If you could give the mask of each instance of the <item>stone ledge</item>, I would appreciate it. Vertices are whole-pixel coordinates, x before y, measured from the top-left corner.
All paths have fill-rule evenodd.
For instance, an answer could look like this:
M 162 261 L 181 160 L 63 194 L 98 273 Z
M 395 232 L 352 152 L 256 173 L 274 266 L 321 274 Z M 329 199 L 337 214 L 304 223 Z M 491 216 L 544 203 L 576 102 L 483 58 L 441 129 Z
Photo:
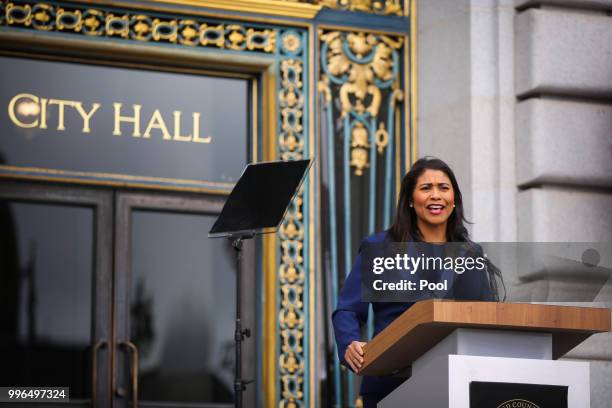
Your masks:
M 517 198 L 518 238 L 520 242 L 612 242 L 612 194 L 601 192 L 579 191 L 568 188 L 545 186 L 541 188 L 532 188 L 519 192 Z
M 612 0 L 514 0 L 514 6 L 517 8 L 522 9 L 530 7 L 549 6 L 571 7 L 583 9 L 606 10 L 612 9 Z
M 550 183 L 557 184 L 574 184 L 579 186 L 612 187 L 612 105 L 545 99 L 530 99 L 517 104 L 515 122 L 517 161 L 517 184 L 521 185 Z
M 516 94 L 520 96 L 539 94 L 570 95 L 591 98 L 608 98 L 612 97 L 612 18 L 600 15 L 588 15 L 570 11 L 531 9 L 517 15 L 515 19 L 515 46 Z

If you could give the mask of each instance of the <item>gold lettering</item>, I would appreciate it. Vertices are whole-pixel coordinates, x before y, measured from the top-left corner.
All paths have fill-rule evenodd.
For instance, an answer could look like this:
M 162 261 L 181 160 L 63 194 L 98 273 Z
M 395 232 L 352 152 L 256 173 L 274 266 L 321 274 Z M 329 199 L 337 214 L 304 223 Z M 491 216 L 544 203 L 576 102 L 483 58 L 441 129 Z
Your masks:
M 174 131 L 173 140 L 178 141 L 186 142 L 190 142 L 192 138 L 191 134 L 187 136 L 182 136 L 180 135 L 181 117 L 181 112 L 179 111 L 173 111 L 174 125 Z
M 92 108 L 88 113 L 83 109 L 82 102 L 77 102 L 74 106 L 82 118 L 83 120 L 83 126 L 82 133 L 90 133 L 91 131 L 89 124 L 91 118 L 96 111 L 100 108 L 101 104 L 97 103 L 92 103 Z
M 150 138 L 150 133 L 151 129 L 155 128 L 161 130 L 164 140 L 173 140 L 170 134 L 168 131 L 164 121 L 158 109 L 156 109 L 153 114 L 143 135 L 144 138 Z
M 46 98 L 41 98 L 40 101 L 40 124 L 39 128 L 42 129 L 47 129 L 47 105 L 48 99 Z
M 12 98 L 8 106 L 8 114 L 12 122 L 16 125 L 23 128 L 34 128 L 47 129 L 48 113 L 48 106 L 57 105 L 58 109 L 57 131 L 66 131 L 65 125 L 66 106 L 75 108 L 83 121 L 82 133 L 91 133 L 91 120 L 94 115 L 101 107 L 101 103 L 93 102 L 90 111 L 85 110 L 83 102 L 67 100 L 40 98 L 33 94 L 21 93 Z M 182 120 L 182 112 L 178 110 L 173 111 L 173 134 L 171 135 L 159 109 L 154 110 L 145 130 L 141 135 L 141 113 L 142 105 L 136 104 L 132 105 L 133 116 L 121 116 L 123 103 L 113 103 L 114 111 L 114 122 L 113 135 L 122 136 L 121 124 L 125 122 L 133 124 L 132 137 L 138 137 L 151 138 L 151 133 L 154 128 L 160 130 L 163 140 L 172 140 L 182 142 L 211 143 L 212 136 L 200 137 L 200 124 L 201 114 L 197 112 L 192 113 L 193 127 L 192 134 L 181 134 Z M 17 115 L 24 117 L 32 116 L 35 118 L 30 122 L 23 122 Z
M 20 127 L 25 128 L 32 128 L 38 126 L 39 120 L 37 119 L 31 123 L 23 123 L 16 117 L 15 112 L 15 106 L 17 102 L 21 99 L 29 99 L 31 104 L 38 104 L 39 100 L 37 96 L 30 94 L 26 93 L 22 93 L 14 96 L 11 100 L 8 106 L 8 113 L 11 120 L 14 124 Z
M 134 116 L 121 116 L 121 111 L 122 103 L 113 103 L 114 109 L 114 126 L 113 135 L 118 136 L 122 135 L 120 126 L 121 122 L 126 122 L 133 123 L 134 127 L 132 137 L 141 137 L 140 128 L 140 115 L 141 105 L 132 105 L 133 107 Z
M 210 143 L 211 141 L 211 136 L 206 137 L 204 138 L 200 138 L 199 135 L 199 127 L 200 113 L 196 112 L 194 112 L 192 116 L 193 118 L 193 142 L 196 143 Z
M 65 115 L 64 108 L 67 104 L 69 106 L 74 106 L 74 101 L 55 99 L 49 99 L 48 104 L 48 105 L 57 104 L 58 106 L 58 125 L 57 130 L 60 131 L 58 130 L 64 131 L 65 129 Z

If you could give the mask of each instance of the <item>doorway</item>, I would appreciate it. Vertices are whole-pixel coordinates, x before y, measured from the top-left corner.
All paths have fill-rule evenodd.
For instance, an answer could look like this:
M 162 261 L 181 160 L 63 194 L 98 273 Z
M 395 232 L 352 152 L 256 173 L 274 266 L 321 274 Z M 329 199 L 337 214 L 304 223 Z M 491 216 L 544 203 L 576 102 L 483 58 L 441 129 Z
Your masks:
M 235 277 L 232 248 L 225 239 L 208 239 L 207 233 L 223 205 L 225 196 L 159 192 L 5 182 L 0 185 L 0 214 L 2 271 L 0 275 L 2 295 L 0 356 L 7 362 L 0 370 L 0 382 L 8 386 L 70 386 L 70 406 L 210 407 L 231 406 L 233 389 L 233 330 L 235 307 Z M 244 282 L 242 295 L 243 322 L 255 335 L 243 345 L 244 378 L 254 379 L 256 372 L 256 288 L 255 245 L 245 245 Z M 255 402 L 255 391 L 251 385 L 244 400 Z

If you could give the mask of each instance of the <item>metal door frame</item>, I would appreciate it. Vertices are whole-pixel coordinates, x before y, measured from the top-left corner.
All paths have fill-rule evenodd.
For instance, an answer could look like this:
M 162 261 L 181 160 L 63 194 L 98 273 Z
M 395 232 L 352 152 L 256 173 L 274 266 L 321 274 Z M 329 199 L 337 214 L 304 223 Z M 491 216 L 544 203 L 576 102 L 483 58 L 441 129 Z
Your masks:
M 131 213 L 135 210 L 175 213 L 211 215 L 216 215 L 220 213 L 226 198 L 225 196 L 213 195 L 170 193 L 130 192 L 116 191 L 115 199 L 114 280 L 114 335 L 112 340 L 113 362 L 112 386 L 113 392 L 113 408 L 125 408 L 129 406 L 152 407 L 178 407 L 182 406 L 197 407 L 224 407 L 224 404 L 210 404 L 146 402 L 140 402 L 134 399 L 133 393 L 137 390 L 137 378 L 131 378 L 130 365 L 136 363 L 133 359 L 137 348 L 130 342 L 129 301 L 132 253 L 131 248 Z M 256 290 L 256 264 L 246 262 L 241 296 L 243 308 L 243 322 L 256 334 Z M 256 338 L 251 338 L 243 344 L 243 364 L 246 379 L 254 379 L 256 368 Z M 252 401 L 245 406 L 255 406 L 255 385 L 249 385 L 244 402 Z M 245 244 L 244 259 L 255 259 L 255 244 Z
M 110 403 L 110 366 L 111 360 L 110 343 L 112 331 L 112 256 L 113 195 L 111 191 L 87 187 L 46 185 L 38 183 L 27 183 L 3 181 L 0 185 L 0 198 L 15 202 L 59 205 L 73 207 L 84 207 L 93 209 L 94 214 L 93 237 L 93 249 L 92 306 L 91 310 L 92 316 L 91 338 L 92 356 L 92 392 L 91 407 L 108 407 Z M 71 401 L 70 405 L 79 406 L 88 406 L 87 402 L 81 401 Z M 36 406 L 57 405 L 53 403 L 45 404 L 41 403 Z

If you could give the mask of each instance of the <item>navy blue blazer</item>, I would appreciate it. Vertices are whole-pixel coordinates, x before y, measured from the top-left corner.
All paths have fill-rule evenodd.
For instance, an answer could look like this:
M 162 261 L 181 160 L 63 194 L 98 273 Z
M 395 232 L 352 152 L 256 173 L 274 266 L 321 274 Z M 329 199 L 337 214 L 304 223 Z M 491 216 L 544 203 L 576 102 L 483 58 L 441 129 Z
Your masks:
M 345 351 L 352 341 L 361 341 L 361 326 L 367 323 L 369 303 L 361 301 L 361 267 L 362 259 L 361 247 L 352 269 L 346 280 L 339 297 L 337 307 L 332 315 L 332 319 L 340 362 L 350 369 L 344 358 Z M 467 274 L 457 275 L 453 272 L 447 276 L 455 279 L 452 290 L 444 297 L 453 299 L 472 300 L 492 300 L 492 297 L 486 274 Z M 372 307 L 374 315 L 374 337 L 406 310 L 412 306 L 415 302 L 373 302 Z M 400 385 L 407 378 L 384 376 L 380 377 L 364 376 L 359 394 L 378 394 L 387 395 Z M 382 243 L 389 238 L 386 231 L 365 238 L 361 243 Z M 482 249 L 477 245 L 478 251 L 482 254 Z

